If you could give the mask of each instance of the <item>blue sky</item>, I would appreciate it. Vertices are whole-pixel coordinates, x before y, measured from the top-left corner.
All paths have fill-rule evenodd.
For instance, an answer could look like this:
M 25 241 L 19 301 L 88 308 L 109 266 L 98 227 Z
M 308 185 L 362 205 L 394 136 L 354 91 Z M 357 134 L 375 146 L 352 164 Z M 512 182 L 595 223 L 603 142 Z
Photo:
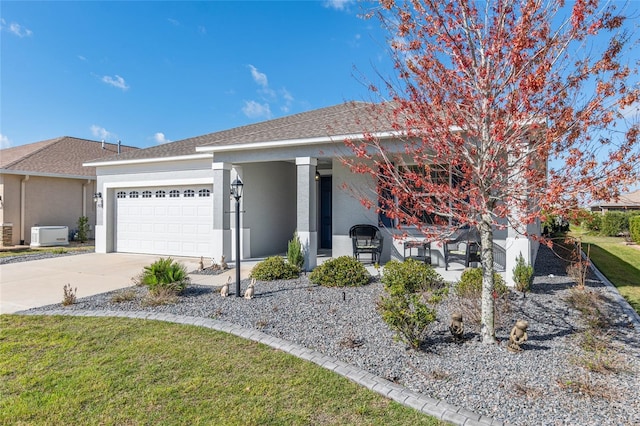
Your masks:
M 378 72 L 385 76 L 394 74 L 384 40 L 387 36 L 376 19 L 365 20 L 360 17 L 362 10 L 355 0 L 294 1 L 211 1 L 207 2 L 167 1 L 0 1 L 0 147 L 5 148 L 66 135 L 146 147 L 354 100 L 374 100 L 359 74 L 373 80 Z M 640 0 L 631 0 L 632 27 L 637 31 Z
M 377 21 L 360 19 L 361 7 L 348 0 L 329 1 L 189 2 L 24 2 L 4 1 L 0 4 L 1 32 L 0 143 L 5 148 L 66 135 L 146 147 L 353 100 L 370 100 L 371 96 L 354 67 L 368 77 L 375 77 L 376 71 L 389 72 L 390 62 L 385 51 L 385 36 Z

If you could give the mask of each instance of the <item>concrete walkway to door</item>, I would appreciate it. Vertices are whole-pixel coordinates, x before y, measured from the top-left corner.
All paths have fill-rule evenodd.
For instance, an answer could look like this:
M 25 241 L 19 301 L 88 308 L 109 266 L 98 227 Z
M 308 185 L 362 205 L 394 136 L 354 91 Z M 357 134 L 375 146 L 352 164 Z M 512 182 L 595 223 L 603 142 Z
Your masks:
M 138 276 L 145 266 L 149 265 L 162 256 L 150 255 L 115 253 L 102 254 L 98 253 L 87 253 L 75 255 L 0 265 L 0 314 L 11 313 L 32 308 L 61 302 L 63 298 L 63 287 L 68 284 L 77 289 L 76 295 L 79 298 L 127 287 L 133 285 L 132 278 Z M 204 285 L 221 285 L 219 281 L 227 279 L 228 272 L 221 276 L 191 275 L 192 282 Z M 174 257 L 174 259 L 184 264 L 189 272 L 198 269 L 199 259 Z M 247 276 L 249 271 L 243 266 L 242 270 L 243 280 Z

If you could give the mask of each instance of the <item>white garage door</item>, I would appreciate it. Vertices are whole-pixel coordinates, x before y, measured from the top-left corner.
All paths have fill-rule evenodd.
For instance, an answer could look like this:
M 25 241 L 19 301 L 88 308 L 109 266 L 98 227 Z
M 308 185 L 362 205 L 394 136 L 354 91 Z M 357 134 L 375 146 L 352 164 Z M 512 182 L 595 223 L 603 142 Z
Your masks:
M 120 252 L 195 257 L 210 257 L 212 252 L 212 208 L 213 199 L 211 195 L 212 186 L 202 186 L 155 188 L 141 188 L 116 190 L 116 251 Z

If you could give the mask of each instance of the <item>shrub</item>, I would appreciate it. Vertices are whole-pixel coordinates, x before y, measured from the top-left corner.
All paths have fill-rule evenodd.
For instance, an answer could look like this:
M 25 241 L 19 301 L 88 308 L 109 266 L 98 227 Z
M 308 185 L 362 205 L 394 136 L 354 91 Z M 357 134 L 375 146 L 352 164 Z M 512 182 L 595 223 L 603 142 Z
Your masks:
M 167 290 L 176 294 L 182 292 L 186 287 L 189 281 L 186 267 L 170 258 L 161 258 L 149 266 L 145 266 L 142 274 L 140 278 L 140 284 L 147 286 L 151 293 L 159 292 Z
M 296 266 L 285 262 L 283 258 L 279 256 L 272 256 L 255 265 L 250 274 L 250 277 L 259 280 L 266 281 L 270 281 L 284 279 L 293 279 L 298 277 L 300 273 L 300 269 Z
M 309 276 L 310 281 L 323 286 L 330 287 L 363 286 L 369 282 L 370 276 L 365 267 L 357 260 L 349 256 L 341 256 L 336 258 L 328 260 L 314 269 Z
M 566 233 L 569 229 L 569 221 L 564 217 L 548 213 L 544 213 L 543 217 L 545 219 L 542 223 L 542 231 L 544 235 L 551 236 L 556 235 L 562 233 Z
M 630 236 L 633 242 L 640 243 L 640 216 L 633 216 L 629 218 L 629 228 Z
M 70 284 L 66 284 L 68 285 L 63 286 L 63 296 L 62 305 L 64 306 L 68 306 L 76 303 L 77 299 L 76 295 L 77 291 L 77 286 L 76 289 L 72 288 Z
M 88 238 L 89 226 L 88 222 L 89 218 L 86 216 L 80 216 L 78 219 L 77 223 L 78 229 L 76 235 L 77 235 L 77 239 L 82 243 L 86 242 Z
M 415 349 L 419 348 L 423 341 L 428 327 L 436 318 L 436 311 L 424 302 L 420 294 L 414 293 L 412 294 L 396 294 L 381 297 L 378 302 L 378 309 L 384 321 L 391 329 L 397 333 L 397 337 Z
M 134 300 L 136 297 L 136 292 L 132 290 L 128 289 L 128 290 L 121 291 L 116 293 L 112 295 L 111 300 L 110 298 L 111 303 L 121 303 Z
M 628 229 L 628 215 L 622 212 L 610 211 L 605 213 L 602 219 L 601 234 L 605 236 L 616 236 Z
M 466 268 L 463 272 L 459 281 L 455 284 L 454 289 L 457 296 L 470 298 L 480 298 L 482 291 L 482 284 L 483 272 L 482 268 Z M 494 272 L 494 291 L 500 296 L 505 294 L 509 291 L 504 280 L 500 274 Z
M 413 259 L 408 259 L 403 262 L 392 260 L 386 264 L 383 271 L 382 282 L 388 295 L 380 298 L 377 304 L 377 308 L 386 324 L 397 333 L 397 338 L 417 350 L 423 342 L 428 327 L 436 318 L 436 310 L 431 306 L 440 302 L 447 294 L 448 290 L 443 279 L 431 266 Z
M 516 289 L 522 293 L 526 293 L 529 289 L 533 276 L 534 271 L 532 266 L 526 263 L 522 254 L 520 252 L 516 265 L 513 270 L 513 280 L 514 280 Z
M 384 286 L 385 290 L 391 294 L 402 294 L 439 289 L 444 286 L 444 279 L 435 271 L 433 267 L 422 262 L 412 259 L 408 259 L 402 262 L 395 260 L 390 261 L 383 267 L 383 275 L 381 280 Z
M 178 299 L 175 290 L 169 287 L 156 287 L 154 291 L 150 291 L 143 299 L 141 302 L 142 306 L 151 306 L 149 307 L 158 306 L 172 304 L 176 303 Z
M 595 232 L 600 232 L 602 224 L 602 219 L 603 215 L 598 212 L 592 212 L 583 219 L 582 225 L 585 230 Z
M 304 255 L 301 243 L 299 238 L 297 232 L 295 232 L 292 240 L 288 242 L 287 261 L 288 259 L 289 264 L 293 265 L 301 269 L 304 263 Z

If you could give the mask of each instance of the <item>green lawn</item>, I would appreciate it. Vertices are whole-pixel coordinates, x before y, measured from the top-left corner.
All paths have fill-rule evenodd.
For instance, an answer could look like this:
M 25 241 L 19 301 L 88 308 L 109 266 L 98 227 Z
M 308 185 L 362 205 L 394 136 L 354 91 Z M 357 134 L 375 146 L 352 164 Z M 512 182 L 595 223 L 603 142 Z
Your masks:
M 99 424 L 266 425 L 271 424 L 438 425 L 437 420 L 384 398 L 316 365 L 260 344 L 204 328 L 152 321 L 117 318 L 98 318 L 1 315 L 0 323 L 0 424 Z
M 631 305 L 636 311 L 640 313 L 640 250 L 625 243 L 623 238 L 597 236 L 584 231 L 578 227 L 572 226 L 572 230 L 571 235 L 581 239 L 584 253 L 590 250 L 590 258 L 595 265 L 618 289 L 620 293 Z
M 25 255 L 34 254 L 44 253 L 48 253 L 61 254 L 69 252 L 82 251 L 93 250 L 95 246 L 78 246 L 74 247 L 59 247 L 43 248 L 31 249 L 31 248 L 20 250 L 6 250 L 0 252 L 0 258 L 5 257 L 9 257 Z

